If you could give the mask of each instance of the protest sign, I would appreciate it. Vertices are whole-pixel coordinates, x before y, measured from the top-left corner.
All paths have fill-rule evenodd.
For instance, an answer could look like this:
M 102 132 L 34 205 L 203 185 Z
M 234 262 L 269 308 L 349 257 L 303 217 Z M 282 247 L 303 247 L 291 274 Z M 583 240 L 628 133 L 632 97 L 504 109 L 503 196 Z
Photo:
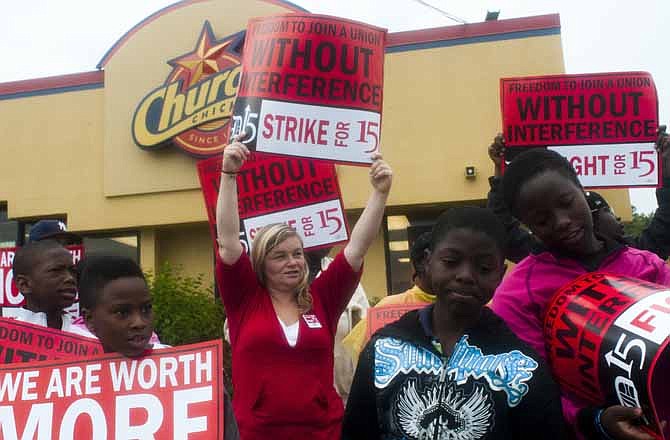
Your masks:
M 20 307 L 25 303 L 23 295 L 18 290 L 15 284 L 12 267 L 13 267 L 13 261 L 17 248 L 15 247 L 10 247 L 6 248 L 0 248 L 0 307 Z M 74 264 L 77 264 L 84 256 L 84 245 L 65 246 L 72 255 Z M 78 299 L 72 306 L 64 311 L 74 317 L 79 315 Z
M 25 300 L 18 290 L 14 282 L 13 271 L 12 269 L 14 256 L 16 251 L 16 247 L 12 247 L 8 248 L 0 248 L 0 306 L 4 307 L 13 306 L 21 306 Z
M 410 303 L 406 304 L 396 304 L 369 308 L 367 316 L 367 325 L 366 340 L 369 340 L 376 331 L 388 324 L 396 321 L 409 311 L 418 309 L 428 305 L 428 303 Z
M 549 361 L 555 377 L 565 391 L 575 395 L 594 405 L 612 404 L 643 408 L 645 426 L 661 439 L 660 420 L 667 420 L 670 415 L 670 401 L 667 397 L 667 370 L 659 370 L 659 362 L 667 367 L 670 351 L 668 347 L 670 332 L 670 291 L 666 287 L 631 278 L 601 273 L 591 273 L 578 278 L 558 291 L 549 303 L 544 322 L 545 343 Z
M 247 250 L 258 229 L 270 223 L 286 223 L 295 228 L 302 238 L 305 248 L 315 248 L 334 245 L 348 240 L 347 224 L 334 165 L 300 158 L 282 158 L 259 154 L 253 154 L 237 175 L 238 207 L 241 223 L 240 239 Z M 216 238 L 216 209 L 221 173 L 221 158 L 216 157 L 198 162 L 198 170 L 213 238 Z
M 52 360 L 68 358 L 83 358 L 103 353 L 103 349 L 97 339 L 88 338 L 75 334 L 36 325 L 12 319 L 0 318 L 0 364 L 35 361 Z
M 583 185 L 591 188 L 660 186 L 659 156 L 654 147 L 658 122 L 658 99 L 656 90 L 651 74 L 644 72 L 623 72 L 573 75 L 551 75 L 545 76 L 501 79 L 501 104 L 503 120 L 503 131 L 506 147 L 549 147 L 564 156 L 573 164 Z
M 241 78 L 233 113 L 232 135 L 246 134 L 244 141 L 252 150 L 277 154 L 330 160 L 342 163 L 371 164 L 370 155 L 379 148 L 383 91 L 383 72 L 386 31 L 366 24 L 334 17 L 306 14 L 288 14 L 249 20 L 245 43 Z
M 659 176 L 659 156 L 653 143 L 636 144 L 600 145 L 596 150 L 579 146 L 548 147 L 567 158 L 576 171 L 580 181 L 584 187 L 591 188 L 634 187 L 657 187 Z
M 51 361 L 0 366 L 0 437 L 7 439 L 29 438 L 70 440 L 75 439 L 149 439 L 154 438 L 165 439 L 202 440 L 223 439 L 224 416 L 222 342 L 218 340 L 192 345 L 159 350 L 145 357 L 130 359 L 117 354 L 100 355 L 83 361 Z

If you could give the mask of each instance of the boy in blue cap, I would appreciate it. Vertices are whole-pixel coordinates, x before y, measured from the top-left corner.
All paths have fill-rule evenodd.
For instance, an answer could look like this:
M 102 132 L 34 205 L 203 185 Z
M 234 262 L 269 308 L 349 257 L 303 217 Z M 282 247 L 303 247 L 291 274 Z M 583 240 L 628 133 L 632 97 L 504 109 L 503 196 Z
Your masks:
M 65 246 L 76 244 L 81 244 L 82 238 L 78 235 L 68 231 L 64 222 L 57 220 L 47 219 L 49 220 L 40 220 L 32 226 L 29 233 L 28 242 L 35 242 L 49 239 L 54 240 Z

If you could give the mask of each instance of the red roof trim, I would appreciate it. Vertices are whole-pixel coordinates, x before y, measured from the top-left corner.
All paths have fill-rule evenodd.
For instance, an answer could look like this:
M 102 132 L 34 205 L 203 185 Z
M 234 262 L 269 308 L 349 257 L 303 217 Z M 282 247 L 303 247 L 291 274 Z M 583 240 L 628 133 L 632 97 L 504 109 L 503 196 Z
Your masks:
M 104 71 L 90 71 L 79 73 L 25 80 L 4 83 L 0 83 L 0 96 L 29 93 L 53 89 L 74 88 L 104 83 Z
M 559 14 L 549 14 L 547 15 L 492 21 L 412 31 L 389 33 L 387 37 L 387 47 L 391 47 L 405 45 L 476 37 L 499 34 L 553 28 L 560 28 L 560 18 Z
M 391 47 L 470 38 L 492 35 L 545 29 L 560 28 L 560 18 L 558 14 L 550 14 L 541 16 L 527 17 L 420 30 L 401 32 L 389 33 L 387 37 L 387 47 Z M 104 84 L 104 71 L 93 71 L 57 76 L 2 83 L 0 83 L 0 97 L 9 95 L 28 94 L 53 89 L 74 90 L 88 86 Z M 110 49 L 101 62 L 102 66 L 114 53 L 132 34 L 151 21 L 172 10 L 197 2 L 210 0 L 185 0 L 163 9 L 144 20 L 132 29 Z M 281 5 L 295 11 L 301 11 L 298 7 L 282 0 L 262 0 L 269 3 Z

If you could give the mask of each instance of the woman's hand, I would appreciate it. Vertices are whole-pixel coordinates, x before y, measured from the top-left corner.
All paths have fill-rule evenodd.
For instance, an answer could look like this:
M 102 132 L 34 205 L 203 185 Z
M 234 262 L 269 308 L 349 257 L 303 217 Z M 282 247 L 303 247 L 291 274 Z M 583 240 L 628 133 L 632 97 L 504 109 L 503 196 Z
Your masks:
M 391 167 L 383 159 L 382 155 L 379 153 L 374 153 L 372 156 L 372 163 L 369 171 L 371 184 L 375 190 L 383 194 L 388 194 L 392 184 L 393 173 Z
M 657 131 L 657 140 L 655 144 L 656 149 L 661 155 L 663 175 L 663 179 L 670 177 L 670 137 L 666 131 L 666 125 L 660 125 Z
M 607 434 L 616 440 L 653 440 L 656 438 L 644 431 L 638 423 L 643 411 L 639 408 L 633 408 L 616 405 L 606 408 L 601 415 L 601 424 Z
M 241 137 L 234 137 L 233 142 L 225 147 L 223 157 L 222 171 L 226 173 L 237 173 L 245 162 L 249 157 L 250 153 L 247 147 L 239 141 L 244 138 L 240 136 Z
M 492 143 L 488 148 L 488 153 L 490 158 L 494 164 L 494 175 L 499 178 L 502 174 L 502 164 L 504 156 L 504 138 L 502 133 L 498 133 L 494 139 Z

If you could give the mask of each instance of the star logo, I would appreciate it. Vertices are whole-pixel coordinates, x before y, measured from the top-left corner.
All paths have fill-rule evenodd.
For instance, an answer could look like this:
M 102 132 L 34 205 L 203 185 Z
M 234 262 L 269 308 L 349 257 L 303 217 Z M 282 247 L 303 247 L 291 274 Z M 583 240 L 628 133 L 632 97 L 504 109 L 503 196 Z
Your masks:
M 168 62 L 175 69 L 170 77 L 185 75 L 187 77 L 185 83 L 189 85 L 195 84 L 202 78 L 221 71 L 232 64 L 235 65 L 240 63 L 239 54 L 232 51 L 237 43 L 239 43 L 239 38 L 234 38 L 226 39 L 219 43 L 215 39 L 209 22 L 205 22 L 194 51 L 185 55 L 179 57 Z
M 174 68 L 165 84 L 181 81 L 181 91 L 184 93 L 200 82 L 204 81 L 211 76 L 241 65 L 241 55 L 240 50 L 244 33 L 239 33 L 221 40 L 216 40 L 209 21 L 205 21 L 193 51 L 167 62 Z M 172 142 L 189 153 L 201 157 L 205 157 L 221 153 L 228 141 L 230 114 L 223 118 L 203 123 L 174 137 Z M 198 100 L 203 99 L 202 95 L 198 96 Z
M 202 158 L 220 154 L 228 141 L 232 112 L 241 73 L 241 49 L 245 32 L 243 31 L 219 40 L 215 38 L 210 22 L 206 20 L 196 41 L 194 50 L 166 62 L 173 68 L 163 85 L 147 94 L 137 106 L 132 125 L 132 134 L 138 146 L 145 149 L 154 149 L 171 143 L 190 154 Z

